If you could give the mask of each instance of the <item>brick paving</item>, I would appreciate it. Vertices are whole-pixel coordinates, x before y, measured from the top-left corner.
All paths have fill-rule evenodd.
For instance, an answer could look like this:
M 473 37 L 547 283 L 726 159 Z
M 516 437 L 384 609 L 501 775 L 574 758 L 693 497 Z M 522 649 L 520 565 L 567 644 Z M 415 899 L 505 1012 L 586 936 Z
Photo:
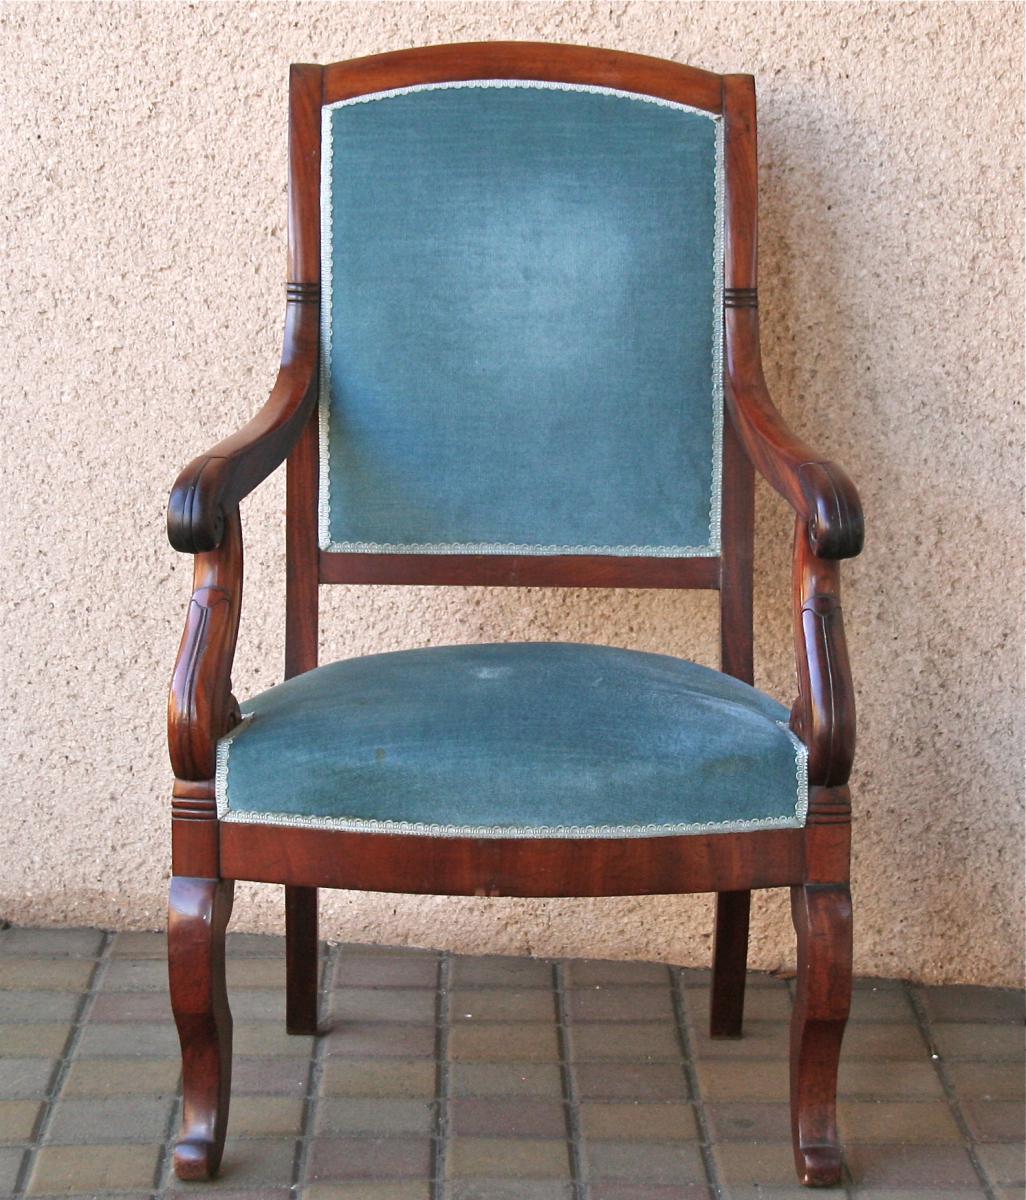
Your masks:
M 280 938 L 230 935 L 229 984 L 235 1023 L 235 1069 L 229 1137 L 222 1174 L 214 1184 L 179 1185 L 170 1174 L 170 1152 L 180 1108 L 177 1046 L 167 996 L 163 935 L 11 929 L 0 932 L 0 1196 L 164 1198 L 209 1195 L 233 1200 L 808 1200 L 793 1176 L 787 1110 L 787 1026 L 793 983 L 763 975 L 750 975 L 745 1039 L 713 1042 L 707 1037 L 708 972 L 640 963 L 483 958 L 358 946 L 324 947 L 321 1038 L 289 1037 L 284 1031 L 284 947 Z M 845 1184 L 822 1195 L 874 1200 L 1024 1200 L 1023 994 L 1001 989 L 916 987 L 888 980 L 859 980 L 845 1046 L 838 1107 L 847 1161 Z

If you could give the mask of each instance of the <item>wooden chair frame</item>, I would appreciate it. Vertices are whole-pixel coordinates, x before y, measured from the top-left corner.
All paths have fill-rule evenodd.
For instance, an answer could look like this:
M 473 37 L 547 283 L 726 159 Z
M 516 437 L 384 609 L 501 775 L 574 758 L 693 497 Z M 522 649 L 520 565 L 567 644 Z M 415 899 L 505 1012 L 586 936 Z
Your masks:
M 761 367 L 756 286 L 757 175 L 754 82 L 749 75 L 722 76 L 658 59 L 582 47 L 496 42 L 409 50 L 324 66 L 291 67 L 288 276 L 284 347 L 278 379 L 264 408 L 243 429 L 188 465 L 174 486 L 167 517 L 171 544 L 195 557 L 194 586 L 169 701 L 169 747 L 174 772 L 169 947 L 171 997 L 183 1053 L 184 1116 L 174 1164 L 180 1178 L 209 1178 L 219 1166 L 225 1134 L 231 1067 L 231 1020 L 225 988 L 224 937 L 236 878 L 286 885 L 287 1029 L 308 1035 L 317 1031 L 317 887 L 476 896 L 561 897 L 717 892 L 711 1009 L 712 1036 L 741 1035 L 751 889 L 790 886 L 798 946 L 797 995 L 791 1029 L 791 1094 L 796 1168 L 806 1185 L 834 1184 L 842 1167 L 834 1113 L 838 1059 L 851 993 L 850 804 L 847 783 L 854 750 L 855 709 L 840 608 L 838 560 L 860 551 L 864 529 L 858 495 L 847 476 L 790 432 L 769 398 Z M 486 78 L 525 79 L 609 86 L 684 103 L 723 116 L 725 144 L 724 349 L 725 405 L 721 557 L 711 558 L 339 554 L 320 552 L 317 541 L 320 115 L 322 105 L 366 93 L 429 82 Z M 230 679 L 239 623 L 242 586 L 241 500 L 287 459 L 287 563 L 286 678 L 318 665 L 318 584 L 367 583 L 703 588 L 720 592 L 722 671 L 752 683 L 753 465 L 795 510 L 793 601 L 798 690 L 790 725 L 809 747 L 809 809 L 805 828 L 632 839 L 485 839 L 388 835 L 218 822 L 214 791 L 216 743 L 240 718 Z

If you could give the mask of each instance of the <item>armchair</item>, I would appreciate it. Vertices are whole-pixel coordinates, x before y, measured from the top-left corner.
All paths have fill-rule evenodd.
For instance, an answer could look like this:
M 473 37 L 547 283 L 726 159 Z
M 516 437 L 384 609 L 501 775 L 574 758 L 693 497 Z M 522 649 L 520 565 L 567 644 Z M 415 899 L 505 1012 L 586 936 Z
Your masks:
M 710 1030 L 718 1037 L 741 1036 L 751 889 L 789 886 L 799 946 L 791 1079 L 795 1163 L 803 1184 L 834 1184 L 842 1169 L 835 1119 L 836 1070 L 851 994 L 850 805 L 847 783 L 854 749 L 854 701 L 840 609 L 839 560 L 860 553 L 863 530 L 858 494 L 846 475 L 791 434 L 770 400 L 760 366 L 756 279 L 756 154 L 754 81 L 626 53 L 530 43 L 487 43 L 403 51 L 327 66 L 293 65 L 290 91 L 289 250 L 285 342 L 280 373 L 266 405 L 245 428 L 187 466 L 174 486 L 167 515 L 171 545 L 195 557 L 194 588 L 170 691 L 169 743 L 173 772 L 169 985 L 183 1053 L 184 1117 L 174 1163 L 180 1179 L 210 1178 L 220 1165 L 230 1095 L 231 1019 L 225 987 L 224 938 L 236 878 L 285 885 L 288 1031 L 317 1032 L 317 887 L 483 896 L 582 896 L 717 892 Z M 721 672 L 660 655 L 561 643 L 433 648 L 318 665 L 318 587 L 340 582 L 702 588 L 720 593 Z M 241 499 L 287 462 L 285 683 L 239 706 L 230 682 L 242 596 Z M 752 686 L 753 466 L 795 509 L 794 618 L 798 695 L 790 712 Z

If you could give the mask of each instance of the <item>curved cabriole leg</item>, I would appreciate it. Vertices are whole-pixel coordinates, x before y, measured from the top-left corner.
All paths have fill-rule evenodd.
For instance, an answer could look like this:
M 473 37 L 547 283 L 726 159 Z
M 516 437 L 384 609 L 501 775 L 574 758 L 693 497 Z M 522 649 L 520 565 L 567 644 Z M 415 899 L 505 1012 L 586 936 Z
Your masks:
M 710 1006 L 710 1036 L 714 1038 L 741 1038 L 745 991 L 751 891 L 720 892 L 717 896 Z
M 285 886 L 286 935 L 286 1025 L 288 1034 L 317 1034 L 317 1005 L 319 974 L 317 888 Z
M 839 1053 L 851 1002 L 852 980 L 852 907 L 848 885 L 806 885 L 792 888 L 792 914 L 798 938 L 797 990 L 791 1025 L 791 1105 L 793 1142 L 796 1166 L 800 1180 L 805 1186 L 830 1186 L 839 1183 L 841 1172 L 841 1153 L 836 1124 L 836 1094 Z
M 226 1132 L 231 1077 L 232 1025 L 225 980 L 225 930 L 232 909 L 234 881 L 180 876 L 172 878 L 169 909 L 168 950 L 171 1001 L 182 1049 L 183 1077 L 183 1119 L 173 1158 L 176 1175 L 183 1180 L 212 1179 L 220 1166 Z

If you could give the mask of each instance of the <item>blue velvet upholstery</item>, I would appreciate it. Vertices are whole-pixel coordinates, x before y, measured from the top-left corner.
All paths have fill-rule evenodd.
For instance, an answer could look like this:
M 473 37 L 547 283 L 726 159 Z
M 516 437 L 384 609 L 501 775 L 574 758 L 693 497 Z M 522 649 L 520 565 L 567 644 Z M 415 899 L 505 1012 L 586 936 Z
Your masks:
M 721 119 L 680 105 L 601 88 L 490 81 L 484 84 L 426 85 L 325 106 L 322 143 L 322 445 L 320 537 L 324 549 L 381 552 L 593 553 L 669 556 L 717 555 L 719 547 L 721 381 Z
M 489 837 L 624 837 L 802 826 L 807 802 L 806 750 L 786 728 L 788 712 L 774 700 L 737 680 L 678 658 L 598 646 L 555 643 L 520 643 L 432 648 L 375 655 L 327 665 L 267 691 L 244 706 L 246 720 L 218 745 L 217 803 L 222 819 L 322 826 L 360 831 Z

